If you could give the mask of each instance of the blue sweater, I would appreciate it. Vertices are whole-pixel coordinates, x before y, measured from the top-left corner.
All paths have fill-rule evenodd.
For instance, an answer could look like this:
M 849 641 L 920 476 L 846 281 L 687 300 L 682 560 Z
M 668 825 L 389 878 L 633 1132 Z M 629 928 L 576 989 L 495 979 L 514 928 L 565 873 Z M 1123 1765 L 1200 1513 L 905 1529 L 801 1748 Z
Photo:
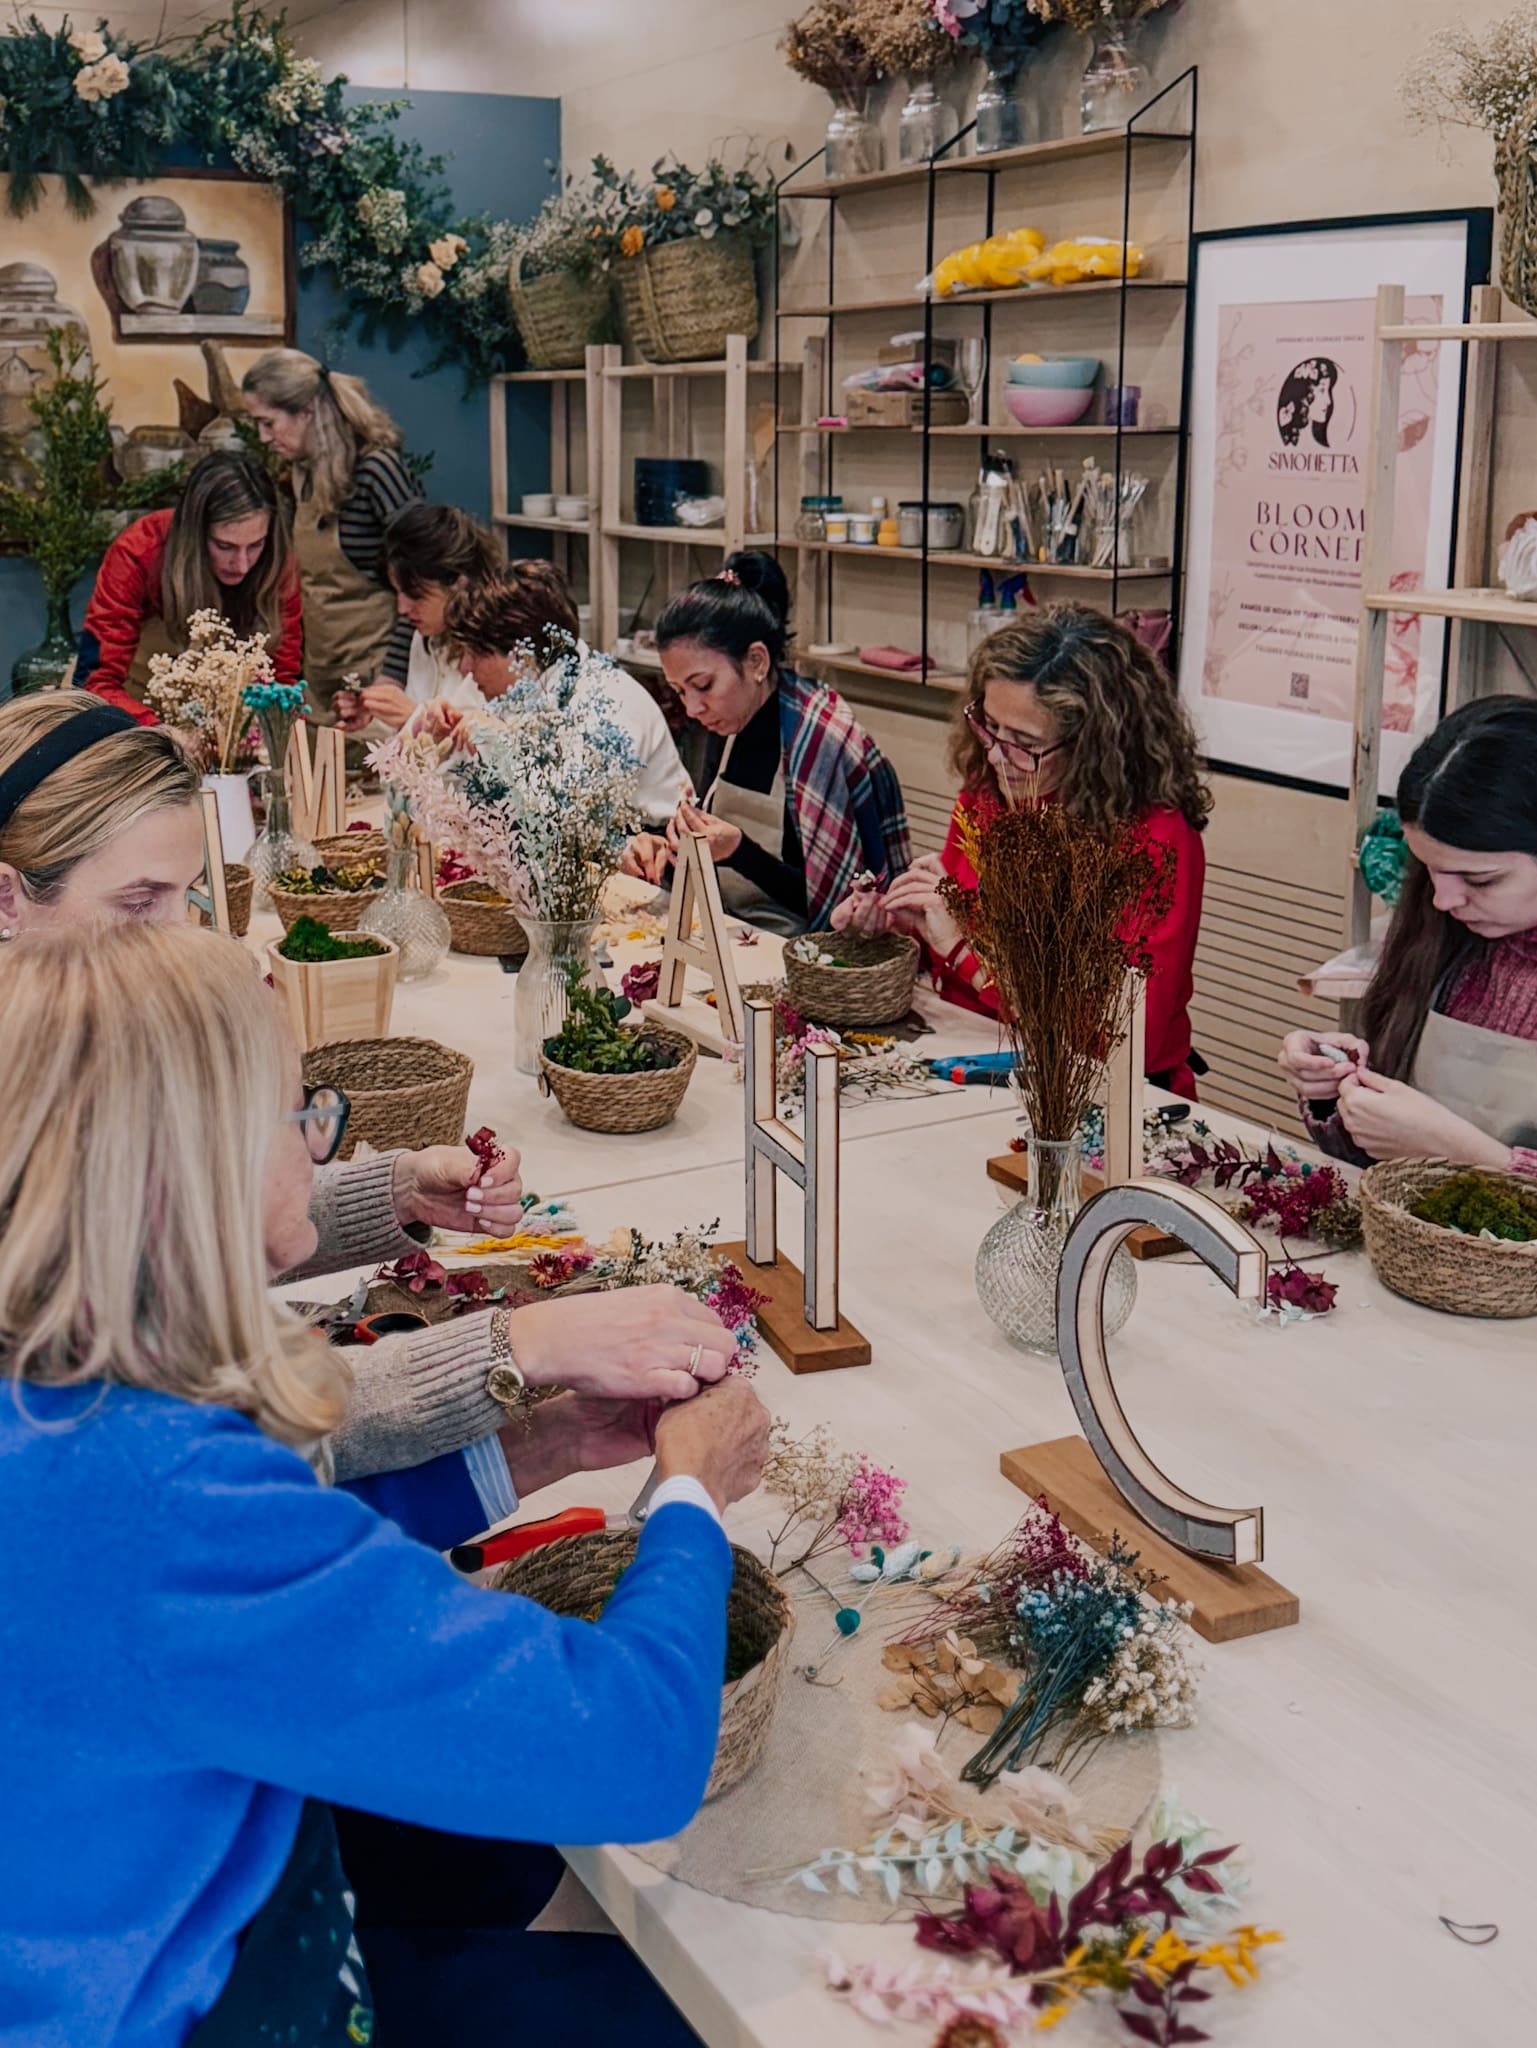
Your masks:
M 387 1521 L 349 1493 L 320 1487 L 305 1462 L 229 1410 L 120 1389 L 20 1389 L 0 1383 L 0 1501 L 4 1515 L 6 1583 L 0 1613 L 0 2044 L 12 2048 L 174 2048 L 215 2001 L 232 1966 L 236 1940 L 282 1872 L 306 1795 L 469 1834 L 547 1842 L 657 1839 L 682 1828 L 700 1804 L 716 1742 L 731 1556 L 718 1526 L 696 1507 L 667 1505 L 645 1527 L 636 1562 L 597 1625 L 557 1619 L 533 1603 L 470 1586 L 407 1529 L 402 1474 Z

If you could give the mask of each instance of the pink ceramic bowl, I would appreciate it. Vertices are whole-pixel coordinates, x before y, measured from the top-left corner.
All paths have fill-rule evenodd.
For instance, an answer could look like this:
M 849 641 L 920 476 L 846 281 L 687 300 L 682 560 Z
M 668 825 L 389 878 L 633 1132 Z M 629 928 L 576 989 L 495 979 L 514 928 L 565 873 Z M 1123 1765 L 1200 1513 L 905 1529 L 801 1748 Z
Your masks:
M 1018 424 L 1025 427 L 1046 428 L 1067 426 L 1079 422 L 1090 408 L 1094 397 L 1093 389 L 1038 387 L 1011 384 L 1006 386 L 1003 394 L 1006 407 Z

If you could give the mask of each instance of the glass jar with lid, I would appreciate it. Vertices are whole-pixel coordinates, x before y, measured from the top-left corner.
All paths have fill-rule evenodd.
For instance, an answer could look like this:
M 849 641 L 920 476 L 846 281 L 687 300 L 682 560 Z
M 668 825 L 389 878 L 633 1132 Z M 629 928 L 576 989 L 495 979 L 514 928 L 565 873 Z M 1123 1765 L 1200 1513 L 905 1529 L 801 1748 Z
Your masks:
M 827 515 L 843 513 L 843 500 L 841 495 L 803 496 L 795 526 L 796 538 L 809 542 L 827 541 Z

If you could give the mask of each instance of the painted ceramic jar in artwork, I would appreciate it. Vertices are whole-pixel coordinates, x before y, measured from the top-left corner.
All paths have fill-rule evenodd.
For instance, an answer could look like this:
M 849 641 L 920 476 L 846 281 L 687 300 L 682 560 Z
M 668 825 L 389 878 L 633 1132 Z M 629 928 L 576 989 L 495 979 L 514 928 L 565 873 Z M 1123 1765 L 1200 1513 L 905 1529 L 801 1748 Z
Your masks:
M 42 451 L 26 445 L 35 428 L 30 408 L 33 396 L 53 375 L 47 352 L 47 335 L 57 328 L 68 332 L 89 363 L 89 339 L 82 315 L 58 299 L 56 278 L 46 267 L 28 260 L 0 265 L 0 480 L 19 485 L 28 481 L 27 456 Z
M 198 268 L 189 310 L 205 316 L 237 317 L 245 313 L 251 296 L 251 279 L 248 266 L 240 255 L 238 240 L 198 238 Z
M 125 310 L 131 313 L 179 313 L 185 307 L 198 276 L 199 242 L 187 227 L 183 208 L 167 197 L 145 193 L 129 202 L 120 215 L 120 224 L 109 240 L 112 279 Z

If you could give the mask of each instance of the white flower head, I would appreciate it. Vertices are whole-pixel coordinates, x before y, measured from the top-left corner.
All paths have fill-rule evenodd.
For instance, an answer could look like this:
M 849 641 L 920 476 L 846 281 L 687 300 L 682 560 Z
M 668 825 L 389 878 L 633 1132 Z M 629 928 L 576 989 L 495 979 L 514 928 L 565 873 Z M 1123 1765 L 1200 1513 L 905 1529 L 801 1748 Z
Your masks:
M 130 82 L 130 67 L 123 59 L 114 54 L 106 54 L 98 61 L 83 66 L 75 75 L 74 92 L 87 103 L 113 98 L 126 90 Z
M 425 298 L 432 299 L 440 295 L 446 286 L 442 270 L 434 260 L 419 265 L 414 274 L 416 286 Z
M 99 32 L 92 30 L 78 30 L 69 37 L 70 46 L 85 64 L 95 64 L 108 54 L 106 42 Z
M 718 225 L 713 210 L 708 207 L 702 207 L 696 212 L 693 223 L 702 238 L 709 239 L 717 233 Z

